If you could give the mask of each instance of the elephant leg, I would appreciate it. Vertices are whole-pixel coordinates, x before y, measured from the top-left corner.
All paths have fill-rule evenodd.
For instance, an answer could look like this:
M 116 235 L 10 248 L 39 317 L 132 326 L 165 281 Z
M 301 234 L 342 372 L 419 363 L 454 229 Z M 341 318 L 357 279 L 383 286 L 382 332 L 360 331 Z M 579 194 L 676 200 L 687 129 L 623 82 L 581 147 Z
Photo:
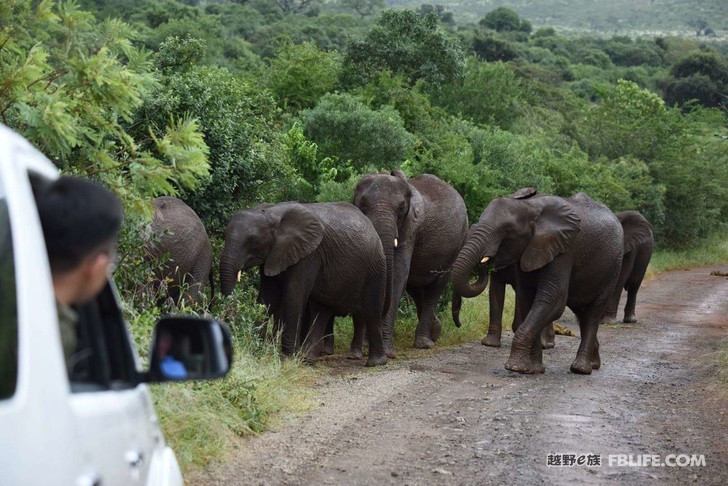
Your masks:
M 266 336 L 272 340 L 276 340 L 280 331 L 280 326 L 283 320 L 283 316 L 281 310 L 281 289 L 279 284 L 274 278 L 261 276 L 257 302 L 265 306 L 269 316 L 273 316 L 272 326 L 269 325 L 270 319 L 261 323 L 256 323 L 259 327 L 259 335 L 262 337 Z
M 636 301 L 636 297 L 639 290 L 648 266 L 651 255 L 651 248 L 647 250 L 641 250 L 639 254 L 635 257 L 635 261 L 629 276 L 625 285 L 627 292 L 627 301 L 625 306 L 623 323 L 633 323 L 637 322 L 635 313 Z
M 518 288 L 519 306 L 522 313 L 527 313 L 524 321 L 518 328 L 513 339 L 510 356 L 505 366 L 509 370 L 524 373 L 544 373 L 540 335 L 543 329 L 560 316 L 566 305 L 569 268 L 565 267 L 554 271 L 541 277 L 544 282 L 556 282 L 552 285 L 544 285 L 536 289 Z
M 366 365 L 368 367 L 383 365 L 388 362 L 388 357 L 386 353 L 381 331 L 381 316 L 376 315 L 376 313 L 370 313 L 365 310 L 356 312 L 353 317 L 355 324 L 355 332 L 357 327 L 365 327 L 369 339 L 368 358 Z
M 283 354 L 288 356 L 293 354 L 299 350 L 301 328 L 307 303 L 314 284 L 315 279 L 318 272 L 312 269 L 302 267 L 288 268 L 285 283 L 285 294 L 283 298 L 282 345 Z M 307 323 L 303 323 L 304 328 Z
M 628 254 L 623 257 L 619 275 L 614 289 L 610 296 L 605 312 L 601 320 L 606 323 L 611 323 L 616 321 L 619 308 L 619 304 L 622 292 L 634 262 L 634 257 L 632 254 Z
M 308 329 L 302 340 L 302 349 L 305 356 L 308 361 L 312 361 L 318 358 L 322 354 L 324 335 L 333 315 L 332 311 L 325 307 L 311 303 L 308 307 Z
M 335 315 L 332 314 L 327 323 L 323 339 L 323 344 L 321 352 L 322 355 L 334 355 L 334 336 L 333 332 L 334 326 Z
M 553 322 L 551 322 L 543 329 L 541 333 L 540 338 L 541 345 L 543 349 L 551 349 L 555 347 L 555 331 Z
M 362 317 L 361 317 L 354 313 L 353 319 L 352 317 L 354 330 L 350 349 L 347 355 L 347 359 L 363 359 L 363 351 L 362 349 L 365 335 L 367 334 L 367 329 L 366 324 Z M 381 329 L 380 334 L 381 336 Z
M 428 286 L 421 288 L 419 292 L 415 294 L 420 301 L 418 305 L 421 310 L 415 335 L 414 347 L 418 349 L 429 349 L 435 346 L 435 344 L 441 333 L 441 324 L 436 315 L 437 306 L 441 295 L 447 284 L 447 278 L 440 276 Z
M 636 298 L 638 288 L 633 288 L 631 287 L 627 289 L 627 299 L 624 311 L 623 323 L 633 323 L 637 322 L 636 315 L 635 317 Z
M 502 323 L 502 319 L 505 297 L 506 282 L 497 273 L 492 273 L 489 290 L 489 324 L 487 334 L 480 342 L 486 346 L 497 347 L 501 347 Z M 517 328 L 515 321 L 516 316 L 514 314 L 514 322 L 513 331 L 515 332 Z
M 400 301 L 405 289 L 407 277 L 409 270 L 409 260 L 410 256 L 406 255 L 398 256 L 394 259 L 394 279 L 390 304 L 388 311 L 382 319 L 381 332 L 384 344 L 385 352 L 388 357 L 393 359 L 397 357 L 393 342 L 393 333 L 396 316 Z
M 599 354 L 599 346 L 597 338 L 597 332 L 603 312 L 602 306 L 592 306 L 585 309 L 575 309 L 574 311 L 579 321 L 581 339 L 576 358 L 571 365 L 571 371 L 577 374 L 591 374 L 593 369 L 597 369 L 601 366 L 601 362 Z

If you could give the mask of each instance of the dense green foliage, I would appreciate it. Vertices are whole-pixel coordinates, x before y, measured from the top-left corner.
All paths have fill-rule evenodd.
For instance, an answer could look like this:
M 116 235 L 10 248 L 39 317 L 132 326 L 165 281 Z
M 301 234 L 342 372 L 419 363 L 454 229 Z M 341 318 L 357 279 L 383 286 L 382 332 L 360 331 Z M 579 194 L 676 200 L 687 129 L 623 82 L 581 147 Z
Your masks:
M 660 248 L 685 249 L 725 233 L 728 220 L 728 62 L 718 41 L 708 45 L 700 38 L 564 35 L 547 26 L 533 30 L 530 22 L 512 10 L 491 8 L 465 23 L 443 6 L 423 5 L 416 10 L 383 8 L 380 0 L 307 1 L 84 0 L 80 2 L 0 0 L 0 119 L 39 146 L 63 171 L 91 176 L 116 190 L 129 210 L 120 250 L 124 256 L 117 278 L 139 343 L 146 344 L 156 311 L 148 284 L 152 276 L 139 257 L 148 199 L 161 194 L 178 194 L 203 217 L 219 255 L 224 227 L 235 210 L 262 202 L 350 200 L 353 186 L 364 173 L 401 167 L 411 176 L 428 171 L 451 183 L 464 196 L 472 222 L 492 198 L 529 186 L 564 196 L 583 190 L 615 211 L 637 208 L 653 223 Z M 196 385 L 157 393 L 164 425 L 191 437 L 219 414 L 235 411 L 222 428 L 235 435 L 258 431 L 276 405 L 259 398 L 271 387 L 270 376 L 290 376 L 269 346 L 255 344 L 252 328 L 263 316 L 254 301 L 253 281 L 237 293 L 184 311 L 210 312 L 232 323 L 242 363 L 259 359 L 269 366 L 262 374 L 235 369 L 231 384 Z M 165 407 L 162 396 L 211 411 L 205 421 Z M 284 384 L 274 393 L 287 394 Z

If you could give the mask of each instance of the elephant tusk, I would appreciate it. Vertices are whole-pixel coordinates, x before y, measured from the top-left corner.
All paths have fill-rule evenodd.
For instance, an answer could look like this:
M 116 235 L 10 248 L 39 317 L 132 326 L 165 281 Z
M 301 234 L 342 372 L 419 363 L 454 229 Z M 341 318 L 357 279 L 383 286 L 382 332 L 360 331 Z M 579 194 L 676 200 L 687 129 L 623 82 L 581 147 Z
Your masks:
M 398 241 L 396 237 L 394 240 L 394 248 L 397 248 L 398 246 Z
M 241 280 L 242 275 L 242 271 L 239 271 L 237 274 L 237 282 L 239 283 Z
M 490 258 L 491 257 L 486 256 L 482 258 L 480 262 L 482 264 L 486 263 Z

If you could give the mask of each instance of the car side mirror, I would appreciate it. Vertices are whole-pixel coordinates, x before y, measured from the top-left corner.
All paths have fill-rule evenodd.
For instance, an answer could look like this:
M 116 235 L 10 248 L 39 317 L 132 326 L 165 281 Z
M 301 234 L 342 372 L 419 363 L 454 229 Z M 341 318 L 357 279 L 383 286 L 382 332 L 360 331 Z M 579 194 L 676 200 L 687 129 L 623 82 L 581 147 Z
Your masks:
M 232 365 L 232 343 L 229 330 L 225 324 L 213 319 L 190 317 L 164 317 L 156 324 L 152 343 L 150 368 L 143 381 L 150 383 L 173 381 L 200 380 L 219 378 L 226 375 Z

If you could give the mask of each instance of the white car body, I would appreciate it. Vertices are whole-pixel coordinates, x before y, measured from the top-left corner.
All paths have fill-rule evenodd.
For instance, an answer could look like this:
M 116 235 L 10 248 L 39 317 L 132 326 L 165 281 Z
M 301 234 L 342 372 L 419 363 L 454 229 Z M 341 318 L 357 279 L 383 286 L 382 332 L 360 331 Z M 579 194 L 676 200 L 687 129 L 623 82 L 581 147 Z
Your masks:
M 28 175 L 30 171 L 48 178 L 59 177 L 55 166 L 18 134 L 0 124 L 0 204 L 5 200 L 9 217 L 15 277 L 17 310 L 17 378 L 13 395 L 0 400 L 0 485 L 179 485 L 183 484 L 180 468 L 173 451 L 166 445 L 159 426 L 147 385 L 130 383 L 110 389 L 73 391 L 66 369 L 50 272 L 43 236 Z M 126 353 L 132 355 L 133 366 L 139 371 L 139 361 L 130 335 L 124 325 Z M 3 324 L 4 314 L 0 308 L 0 328 Z

